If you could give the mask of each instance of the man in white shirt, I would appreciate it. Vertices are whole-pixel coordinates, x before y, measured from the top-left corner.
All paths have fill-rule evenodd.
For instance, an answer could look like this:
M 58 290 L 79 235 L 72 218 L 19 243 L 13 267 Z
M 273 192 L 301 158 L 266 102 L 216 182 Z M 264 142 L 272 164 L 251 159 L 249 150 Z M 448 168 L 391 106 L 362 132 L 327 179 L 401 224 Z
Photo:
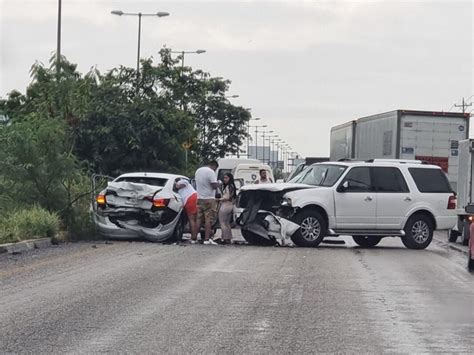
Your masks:
M 212 228 L 217 216 L 217 201 L 215 197 L 216 191 L 218 187 L 218 183 L 215 171 L 217 170 L 218 164 L 214 159 L 196 171 L 195 176 L 197 195 L 197 207 L 198 211 L 197 216 L 197 229 L 199 229 L 202 224 L 203 219 L 205 223 L 205 233 L 204 244 L 218 245 L 210 238 Z
M 267 172 L 265 169 L 261 169 L 259 172 L 259 178 L 254 181 L 254 184 L 258 184 L 273 183 L 273 180 L 269 177 L 267 177 Z

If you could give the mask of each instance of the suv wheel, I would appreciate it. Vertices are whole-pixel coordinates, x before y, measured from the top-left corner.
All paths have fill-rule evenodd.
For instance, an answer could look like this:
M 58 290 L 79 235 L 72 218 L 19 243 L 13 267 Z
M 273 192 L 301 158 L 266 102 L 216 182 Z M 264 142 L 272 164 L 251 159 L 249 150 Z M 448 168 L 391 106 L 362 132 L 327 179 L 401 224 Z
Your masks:
M 327 229 L 326 222 L 319 212 L 311 210 L 307 210 L 301 212 L 296 215 L 295 221 L 300 227 L 291 237 L 292 241 L 298 246 L 305 247 L 315 247 L 319 245 L 322 241 L 326 235 Z
M 354 236 L 352 237 L 355 243 L 362 247 L 370 248 L 375 246 L 381 241 L 382 237 L 374 236 Z
M 243 237 L 248 243 L 252 245 L 263 246 L 274 246 L 275 242 L 271 240 L 264 238 L 257 234 L 245 229 L 241 229 L 241 232 Z
M 402 241 L 405 246 L 410 249 L 425 249 L 432 242 L 434 228 L 431 219 L 424 215 L 419 214 L 411 217 L 408 220 L 405 227 L 405 236 L 402 237 Z

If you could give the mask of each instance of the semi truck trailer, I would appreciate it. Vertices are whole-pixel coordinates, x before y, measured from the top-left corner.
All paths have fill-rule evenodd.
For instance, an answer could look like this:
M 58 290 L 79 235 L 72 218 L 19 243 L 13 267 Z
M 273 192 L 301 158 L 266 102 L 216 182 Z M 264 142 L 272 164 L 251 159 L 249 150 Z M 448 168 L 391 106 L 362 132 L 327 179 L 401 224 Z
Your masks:
M 469 114 L 449 112 L 441 112 L 406 110 L 395 110 L 389 112 L 363 117 L 332 128 L 330 142 L 330 160 L 353 159 L 357 160 L 384 159 L 419 160 L 440 166 L 447 175 L 453 189 L 457 191 L 459 151 L 459 142 L 468 138 L 469 128 Z

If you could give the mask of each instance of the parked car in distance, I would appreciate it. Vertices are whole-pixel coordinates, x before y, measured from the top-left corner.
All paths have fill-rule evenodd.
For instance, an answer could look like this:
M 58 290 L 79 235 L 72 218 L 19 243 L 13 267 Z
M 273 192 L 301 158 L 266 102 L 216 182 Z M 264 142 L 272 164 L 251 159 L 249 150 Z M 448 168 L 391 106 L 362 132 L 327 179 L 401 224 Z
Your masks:
M 106 237 L 116 239 L 144 238 L 153 242 L 173 242 L 181 240 L 186 220 L 181 199 L 174 187 L 174 183 L 177 178 L 188 179 L 180 175 L 157 173 L 143 173 L 130 173 L 121 175 L 107 184 L 107 187 L 98 194 L 92 206 L 93 214 L 93 220 L 100 234 Z
M 252 244 L 270 244 L 289 238 L 298 246 L 314 247 L 319 245 L 325 237 L 345 235 L 351 235 L 356 243 L 363 247 L 374 247 L 385 237 L 400 237 L 406 247 L 412 249 L 424 249 L 431 243 L 434 230 L 438 229 L 445 230 L 452 228 L 456 222 L 456 199 L 445 173 L 438 166 L 425 164 L 420 161 L 382 160 L 319 163 L 307 167 L 289 183 L 245 186 L 241 189 L 237 203 L 237 216 L 244 238 Z M 294 233 L 295 224 L 298 228 Z
M 273 172 L 270 166 L 266 164 L 258 163 L 253 163 L 249 164 L 240 164 L 236 166 L 232 172 L 234 179 L 243 181 L 243 185 L 252 184 L 255 180 L 259 178 L 259 174 L 260 170 L 265 170 L 267 173 L 267 177 L 271 179 L 271 181 L 275 182 Z

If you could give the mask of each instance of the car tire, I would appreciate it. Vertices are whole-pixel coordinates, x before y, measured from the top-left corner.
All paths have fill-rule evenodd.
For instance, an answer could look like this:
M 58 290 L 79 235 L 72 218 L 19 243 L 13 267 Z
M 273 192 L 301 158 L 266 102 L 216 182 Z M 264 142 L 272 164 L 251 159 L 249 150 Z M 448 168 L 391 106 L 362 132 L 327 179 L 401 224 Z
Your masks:
M 323 240 L 327 233 L 327 224 L 325 220 L 320 213 L 314 210 L 304 210 L 296 215 L 295 221 L 300 227 L 291 237 L 292 241 L 298 246 L 303 247 L 317 247 Z
M 267 239 L 246 229 L 241 229 L 241 233 L 243 237 L 249 244 L 259 246 L 274 246 L 275 244 L 276 243 L 272 240 Z
M 409 218 L 404 228 L 405 234 L 402 238 L 402 243 L 409 249 L 424 249 L 429 246 L 432 240 L 433 236 L 434 228 L 433 223 L 431 219 L 425 215 L 421 214 L 415 214 Z
M 381 241 L 382 237 L 374 236 L 354 236 L 352 237 L 355 243 L 362 247 L 366 248 L 370 248 L 374 247 Z

